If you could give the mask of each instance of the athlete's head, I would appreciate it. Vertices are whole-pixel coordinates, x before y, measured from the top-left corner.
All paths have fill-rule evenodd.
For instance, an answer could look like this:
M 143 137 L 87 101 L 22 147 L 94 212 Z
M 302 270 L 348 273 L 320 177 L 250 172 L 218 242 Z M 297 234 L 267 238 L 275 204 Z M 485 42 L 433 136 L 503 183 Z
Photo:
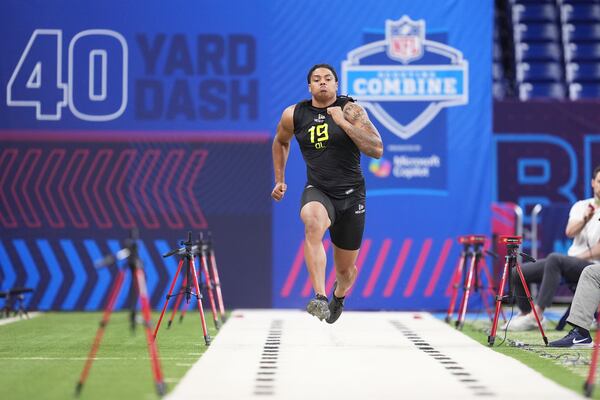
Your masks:
M 592 179 L 591 183 L 595 197 L 600 200 L 600 165 L 598 165 L 593 171 L 592 175 Z
M 338 88 L 338 79 L 336 71 L 331 65 L 325 64 L 315 64 L 309 71 L 307 76 L 308 88 L 314 98 L 322 101 L 335 98 Z

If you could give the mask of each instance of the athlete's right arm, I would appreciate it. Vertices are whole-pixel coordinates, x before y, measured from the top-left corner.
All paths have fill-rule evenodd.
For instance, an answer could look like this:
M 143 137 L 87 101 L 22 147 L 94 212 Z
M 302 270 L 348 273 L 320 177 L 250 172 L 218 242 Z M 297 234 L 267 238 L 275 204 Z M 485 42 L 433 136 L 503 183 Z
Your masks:
M 566 236 L 570 238 L 574 238 L 576 236 L 582 231 L 585 226 L 594 216 L 595 210 L 594 206 L 591 203 L 587 205 L 586 209 L 582 218 L 569 218 L 569 220 L 565 232 Z
M 278 124 L 276 134 L 272 146 L 272 152 L 274 169 L 275 185 L 271 195 L 276 201 L 280 201 L 283 197 L 287 188 L 285 181 L 285 168 L 289 153 L 291 139 L 292 139 L 294 130 L 293 121 L 293 116 L 295 105 L 291 105 L 285 109 Z

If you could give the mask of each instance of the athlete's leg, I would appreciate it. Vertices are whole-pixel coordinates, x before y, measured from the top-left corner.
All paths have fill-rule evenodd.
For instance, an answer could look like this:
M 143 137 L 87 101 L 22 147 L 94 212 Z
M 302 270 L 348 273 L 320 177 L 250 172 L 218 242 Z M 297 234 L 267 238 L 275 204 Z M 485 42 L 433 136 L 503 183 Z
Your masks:
M 359 250 L 346 250 L 333 245 L 337 285 L 334 295 L 339 298 L 345 296 L 347 291 L 351 288 L 355 281 L 357 276 L 357 269 L 355 265 Z
M 306 264 L 315 293 L 326 296 L 325 289 L 326 254 L 323 245 L 323 237 L 330 224 L 330 220 L 325 206 L 319 202 L 315 201 L 310 201 L 303 206 L 300 213 L 301 218 L 305 226 L 305 231 L 304 252 Z

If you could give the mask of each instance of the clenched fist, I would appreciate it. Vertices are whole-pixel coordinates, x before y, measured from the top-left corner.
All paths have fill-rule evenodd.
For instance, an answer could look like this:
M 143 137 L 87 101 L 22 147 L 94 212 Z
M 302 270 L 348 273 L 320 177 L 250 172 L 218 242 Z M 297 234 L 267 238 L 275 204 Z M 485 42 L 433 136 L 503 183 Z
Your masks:
M 327 113 L 333 118 L 334 122 L 338 125 L 342 125 L 346 120 L 344 116 L 344 113 L 341 107 L 337 106 L 333 107 L 328 107 L 327 109 Z
M 287 185 L 286 184 L 282 182 L 277 182 L 279 183 L 276 183 L 271 195 L 274 200 L 278 201 L 282 200 L 287 189 Z

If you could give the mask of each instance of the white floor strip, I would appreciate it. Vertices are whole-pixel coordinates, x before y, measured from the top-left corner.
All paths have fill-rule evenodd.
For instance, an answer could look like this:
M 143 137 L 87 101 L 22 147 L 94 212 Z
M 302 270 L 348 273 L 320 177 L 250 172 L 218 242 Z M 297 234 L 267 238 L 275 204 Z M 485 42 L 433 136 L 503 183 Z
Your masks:
M 330 325 L 319 321 L 305 312 L 290 310 L 243 310 L 234 312 L 206 353 L 188 372 L 168 398 L 172 400 L 197 398 L 214 399 L 249 399 L 262 398 L 300 400 L 313 399 L 376 400 L 397 399 L 474 399 L 483 397 L 501 399 L 557 399 L 561 400 L 582 399 L 580 395 L 559 386 L 514 359 L 504 356 L 473 340 L 426 313 L 376 312 L 345 312 L 336 324 Z
M 25 321 L 29 319 L 34 318 L 42 314 L 39 312 L 29 312 L 28 315 L 30 317 L 13 317 L 0 319 L 0 326 L 2 325 L 6 325 L 12 323 L 20 321 Z

